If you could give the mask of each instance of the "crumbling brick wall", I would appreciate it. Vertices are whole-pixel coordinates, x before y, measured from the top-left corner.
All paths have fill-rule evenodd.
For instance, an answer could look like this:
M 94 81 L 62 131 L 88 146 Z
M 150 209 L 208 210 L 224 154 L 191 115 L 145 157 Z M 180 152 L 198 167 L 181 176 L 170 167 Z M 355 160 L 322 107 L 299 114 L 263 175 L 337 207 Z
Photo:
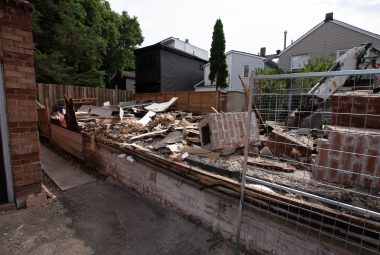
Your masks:
M 363 128 L 380 129 L 380 94 L 374 94 L 370 91 L 355 91 L 351 92 L 339 93 L 332 95 L 331 99 L 332 107 L 332 125 L 341 126 Z
M 10 148 L 15 196 L 19 206 L 22 205 L 27 195 L 41 192 L 41 171 L 39 142 L 37 122 L 36 95 L 36 89 L 34 65 L 34 57 L 32 31 L 32 18 L 33 6 L 26 1 L 10 1 L 0 0 L 0 51 L 4 73 L 4 81 L 7 110 L 9 132 Z
M 332 182 L 344 186 L 360 187 L 367 190 L 374 191 L 380 191 L 380 159 L 379 155 L 380 137 L 380 130 L 372 129 L 365 130 L 357 128 L 349 127 L 326 126 L 325 128 L 328 133 L 328 139 L 320 139 L 318 142 L 318 154 L 316 159 L 316 163 L 313 167 L 313 175 L 316 180 Z

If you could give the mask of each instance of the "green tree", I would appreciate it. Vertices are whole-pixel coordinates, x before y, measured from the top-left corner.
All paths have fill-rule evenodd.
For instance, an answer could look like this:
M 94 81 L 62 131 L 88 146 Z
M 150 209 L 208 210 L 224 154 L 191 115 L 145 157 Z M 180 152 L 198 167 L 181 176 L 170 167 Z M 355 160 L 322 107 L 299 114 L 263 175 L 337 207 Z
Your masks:
M 332 67 L 335 62 L 335 61 L 333 57 L 320 57 L 311 61 L 307 64 L 301 69 L 298 71 L 301 73 L 318 72 L 322 72 L 327 71 Z M 302 87 L 306 88 L 310 88 L 314 86 L 318 81 L 321 78 L 302 78 L 295 82 L 297 82 L 302 85 Z
M 210 71 L 209 78 L 212 84 L 216 79 L 216 88 L 227 88 L 227 81 L 228 73 L 225 52 L 225 43 L 226 43 L 224 34 L 223 29 L 223 25 L 221 19 L 217 19 L 216 24 L 215 22 L 212 38 L 212 43 L 210 51 L 210 60 L 209 58 L 210 66 Z
M 130 18 L 126 12 L 120 15 L 111 10 L 109 3 L 103 0 L 37 0 L 33 2 L 35 6 L 33 34 L 35 44 L 36 76 L 38 82 L 98 86 L 105 86 L 114 74 L 123 70 L 133 67 L 134 55 L 129 53 L 144 41 L 136 17 Z M 132 27 L 126 31 L 125 26 Z

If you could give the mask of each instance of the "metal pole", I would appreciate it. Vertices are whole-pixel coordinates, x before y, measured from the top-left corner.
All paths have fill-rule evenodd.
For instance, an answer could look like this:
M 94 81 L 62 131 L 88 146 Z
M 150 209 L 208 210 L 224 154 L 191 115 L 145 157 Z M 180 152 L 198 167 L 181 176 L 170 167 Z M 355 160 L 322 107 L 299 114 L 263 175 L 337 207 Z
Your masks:
M 333 205 L 337 206 L 353 211 L 358 212 L 365 215 L 366 216 L 371 216 L 375 218 L 380 219 L 380 213 L 366 209 L 354 206 L 337 201 L 326 198 L 309 193 L 302 191 L 301 191 L 284 186 L 274 183 L 248 176 L 246 179 L 272 188 L 275 188 L 289 192 L 295 193 L 303 196 Z
M 239 203 L 238 214 L 237 231 L 236 236 L 237 254 L 239 254 L 239 249 L 240 237 L 241 227 L 242 215 L 244 199 L 244 192 L 246 180 L 247 164 L 249 147 L 250 143 L 252 114 L 253 94 L 254 87 L 256 79 L 252 79 L 251 81 L 249 93 L 248 114 L 247 118 L 246 127 L 246 136 L 244 154 L 244 160 L 242 169 L 242 173 L 240 191 L 240 201 Z
M 0 119 L 1 137 L 3 153 L 3 161 L 5 172 L 6 183 L 8 200 L 9 203 L 14 203 L 15 199 L 14 198 L 14 193 L 13 180 L 11 162 L 9 143 L 9 138 L 8 121 L 6 109 L 6 102 L 4 84 L 3 66 L 1 63 L 0 70 L 0 105 L 1 103 L 0 110 Z

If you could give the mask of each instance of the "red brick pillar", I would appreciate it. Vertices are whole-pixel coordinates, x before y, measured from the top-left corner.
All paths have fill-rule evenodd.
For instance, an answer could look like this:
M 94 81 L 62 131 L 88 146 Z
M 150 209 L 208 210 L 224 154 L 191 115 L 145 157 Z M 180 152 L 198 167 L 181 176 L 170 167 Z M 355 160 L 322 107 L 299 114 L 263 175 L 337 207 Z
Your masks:
M 41 172 L 39 140 L 37 123 L 36 94 L 36 88 L 34 64 L 34 57 L 32 31 L 32 13 L 33 9 L 31 4 L 24 0 L 0 0 L 0 51 L 4 72 L 4 83 L 7 109 L 9 133 L 11 160 L 15 196 L 18 207 L 22 206 L 25 202 L 26 197 L 31 194 L 36 194 L 41 192 Z

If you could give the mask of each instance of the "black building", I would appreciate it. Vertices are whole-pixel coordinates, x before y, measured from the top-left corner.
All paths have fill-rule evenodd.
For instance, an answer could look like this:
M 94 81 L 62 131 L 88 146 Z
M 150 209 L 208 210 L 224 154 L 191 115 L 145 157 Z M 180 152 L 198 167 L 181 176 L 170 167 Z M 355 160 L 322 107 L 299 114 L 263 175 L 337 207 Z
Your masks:
M 207 61 L 183 51 L 164 45 L 160 43 L 135 50 L 136 80 L 136 93 L 160 92 L 193 91 L 195 85 L 204 79 L 203 66 Z

